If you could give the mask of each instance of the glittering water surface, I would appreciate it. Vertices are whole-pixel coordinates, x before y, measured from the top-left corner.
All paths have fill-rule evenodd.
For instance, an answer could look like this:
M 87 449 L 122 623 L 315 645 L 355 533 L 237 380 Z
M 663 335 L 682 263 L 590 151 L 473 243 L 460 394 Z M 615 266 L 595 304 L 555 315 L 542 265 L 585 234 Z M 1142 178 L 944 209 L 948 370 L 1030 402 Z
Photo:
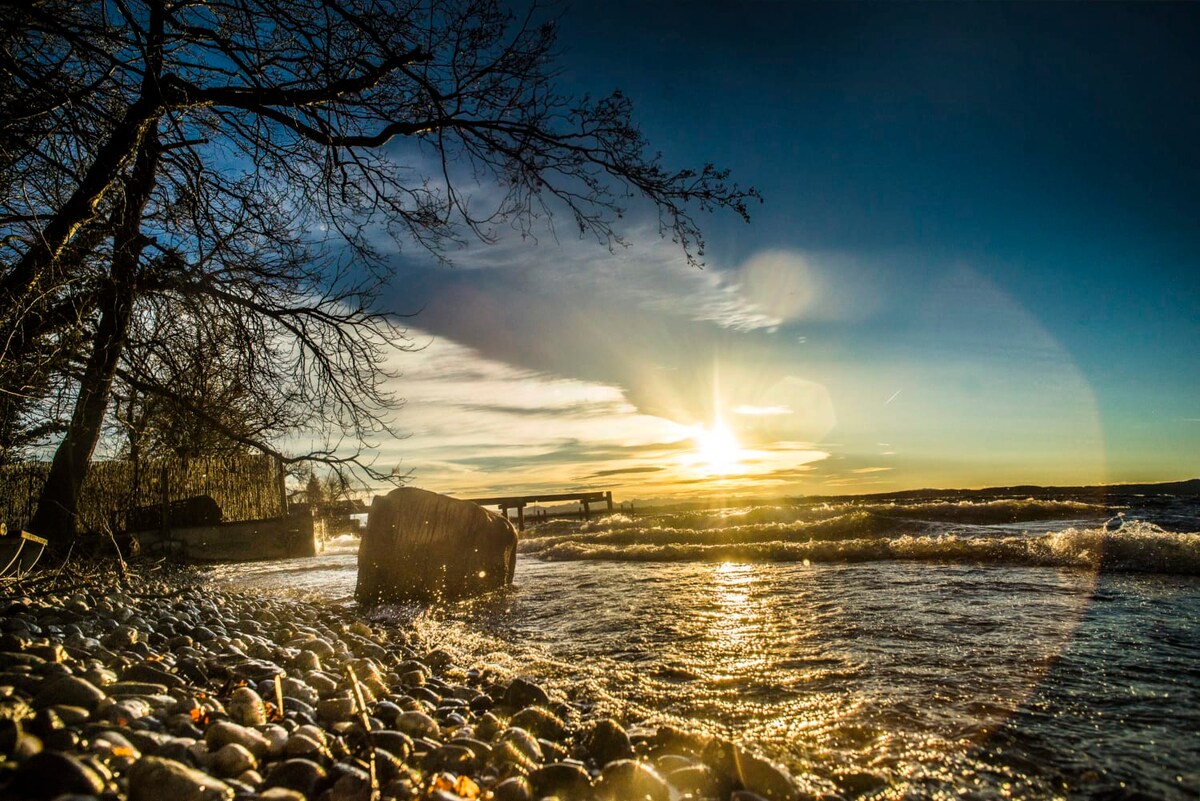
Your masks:
M 1112 509 L 924 503 L 880 509 L 851 504 L 819 510 L 765 507 L 550 525 L 527 536 L 512 590 L 431 610 L 391 609 L 377 614 L 417 628 L 429 642 L 510 671 L 529 674 L 627 721 L 684 723 L 742 740 L 787 765 L 807 785 L 856 797 L 947 797 L 1196 798 L 1200 779 L 1200 584 L 1195 567 L 1200 540 L 1191 510 L 1126 508 L 1126 525 L 1104 524 Z M 345 551 L 317 559 L 230 566 L 217 573 L 232 583 L 349 603 L 355 578 L 355 555 Z

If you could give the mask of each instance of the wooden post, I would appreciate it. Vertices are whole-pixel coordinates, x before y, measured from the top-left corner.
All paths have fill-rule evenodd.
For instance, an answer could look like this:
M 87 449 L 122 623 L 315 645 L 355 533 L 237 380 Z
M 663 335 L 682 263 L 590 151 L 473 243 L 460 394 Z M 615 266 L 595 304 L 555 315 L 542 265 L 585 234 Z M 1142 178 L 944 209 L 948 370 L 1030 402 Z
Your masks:
M 518 512 L 518 530 L 523 531 L 525 526 L 524 519 L 524 504 L 520 504 L 517 508 Z
M 582 504 L 582 517 L 585 521 L 589 519 L 589 503 L 585 500 L 581 502 Z
M 611 491 L 607 491 L 606 494 L 607 510 L 609 514 L 613 514 L 613 496 Z

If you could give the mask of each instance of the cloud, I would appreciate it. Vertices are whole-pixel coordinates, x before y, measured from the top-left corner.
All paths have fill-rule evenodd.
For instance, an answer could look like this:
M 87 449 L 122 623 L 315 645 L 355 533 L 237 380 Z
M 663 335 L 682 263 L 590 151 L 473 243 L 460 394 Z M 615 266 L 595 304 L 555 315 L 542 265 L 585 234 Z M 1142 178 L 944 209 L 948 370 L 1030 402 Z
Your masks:
M 597 477 L 602 477 L 631 474 L 642 474 L 660 472 L 666 468 L 651 466 L 641 467 L 625 468 L 597 471 L 591 475 Z
M 770 416 L 789 415 L 793 414 L 793 410 L 789 407 L 785 405 L 769 406 L 756 406 L 744 404 L 737 406 L 732 410 L 734 414 L 746 416 Z

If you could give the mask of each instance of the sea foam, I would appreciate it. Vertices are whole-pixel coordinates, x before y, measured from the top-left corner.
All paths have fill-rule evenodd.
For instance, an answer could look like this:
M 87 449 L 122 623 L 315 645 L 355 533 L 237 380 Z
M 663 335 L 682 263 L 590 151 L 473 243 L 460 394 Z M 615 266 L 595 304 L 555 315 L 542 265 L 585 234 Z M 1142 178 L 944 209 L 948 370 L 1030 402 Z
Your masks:
M 856 562 L 883 560 L 913 560 L 954 563 L 1106 569 L 1126 572 L 1200 575 L 1200 533 L 1172 532 L 1142 521 L 1129 521 L 1114 530 L 1105 526 L 1068 528 L 1040 535 L 973 536 L 907 533 L 866 536 L 860 526 L 872 516 L 854 513 L 801 529 L 783 527 L 773 532 L 760 527 L 736 527 L 719 531 L 687 531 L 674 528 L 648 528 L 550 537 L 522 543 L 522 553 L 546 560 L 683 561 L 771 561 Z

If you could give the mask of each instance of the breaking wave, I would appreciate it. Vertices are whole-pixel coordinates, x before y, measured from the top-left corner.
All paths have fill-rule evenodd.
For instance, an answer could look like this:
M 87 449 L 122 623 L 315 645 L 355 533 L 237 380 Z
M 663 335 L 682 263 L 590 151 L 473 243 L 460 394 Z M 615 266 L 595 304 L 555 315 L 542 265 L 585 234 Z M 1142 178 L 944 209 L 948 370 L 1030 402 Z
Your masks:
M 891 502 L 865 502 L 859 499 L 843 502 L 769 505 L 683 511 L 653 516 L 673 528 L 693 530 L 720 529 L 743 526 L 808 523 L 839 518 L 854 514 L 864 514 L 882 519 L 986 525 L 1110 516 L 1112 507 L 1073 500 L 1052 500 L 1032 498 L 985 500 L 942 500 Z M 592 531 L 614 531 L 645 526 L 645 518 L 618 513 L 581 524 L 576 521 L 556 520 L 540 525 L 529 535 L 533 537 Z
M 712 531 L 671 528 L 635 528 L 544 537 L 521 542 L 521 552 L 548 561 L 587 560 L 639 561 L 720 561 L 763 562 L 803 561 L 836 563 L 892 560 L 1101 569 L 1126 572 L 1200 575 L 1200 533 L 1170 532 L 1145 521 L 1130 521 L 1113 530 L 1105 526 L 1070 528 L 1039 535 L 983 535 L 896 533 L 872 536 L 873 515 L 856 511 L 798 529 L 781 524 L 774 532 L 767 526 L 735 527 Z

